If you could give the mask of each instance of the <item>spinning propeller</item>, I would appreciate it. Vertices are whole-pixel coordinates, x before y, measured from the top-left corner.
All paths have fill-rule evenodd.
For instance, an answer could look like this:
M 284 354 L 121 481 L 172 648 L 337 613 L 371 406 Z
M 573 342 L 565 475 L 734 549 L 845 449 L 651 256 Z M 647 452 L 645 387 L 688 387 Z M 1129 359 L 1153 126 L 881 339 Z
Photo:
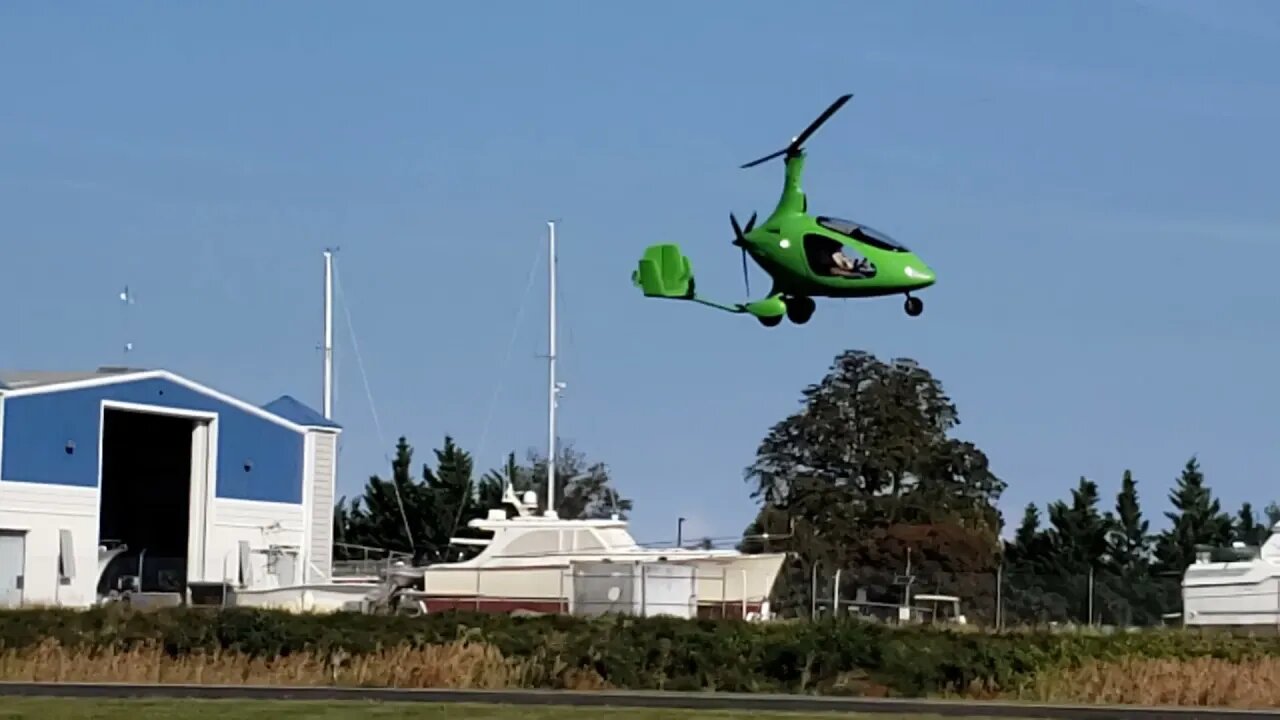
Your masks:
M 829 107 L 802 132 L 792 140 L 787 147 L 771 154 L 740 166 L 743 169 L 752 167 L 781 156 L 793 156 L 797 154 L 805 141 L 852 97 L 852 94 L 845 94 L 836 99 Z
M 742 254 L 742 266 L 744 278 L 744 283 L 747 296 L 750 296 L 748 267 L 747 258 L 747 241 L 744 235 L 753 229 L 757 216 L 754 211 L 752 215 L 749 219 L 745 228 L 741 227 L 732 212 L 730 214 L 731 224 L 735 233 L 735 238 L 732 244 L 741 248 Z

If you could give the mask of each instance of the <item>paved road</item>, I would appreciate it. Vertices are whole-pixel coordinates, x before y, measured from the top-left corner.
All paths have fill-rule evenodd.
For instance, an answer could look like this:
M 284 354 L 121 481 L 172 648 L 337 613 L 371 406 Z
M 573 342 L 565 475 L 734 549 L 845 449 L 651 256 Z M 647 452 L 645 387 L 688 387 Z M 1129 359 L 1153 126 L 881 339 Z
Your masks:
M 144 685 L 81 683 L 22 683 L 0 682 L 0 696 L 111 698 L 164 698 L 348 700 L 444 703 L 468 703 L 594 707 L 670 708 L 741 711 L 762 710 L 814 713 L 925 714 L 955 717 L 1042 718 L 1052 720 L 1280 720 L 1280 711 L 1248 711 L 1217 709 L 1047 705 L 986 702 L 844 698 L 786 695 L 604 691 L 584 692 L 520 690 L 423 690 L 305 687 L 182 685 Z

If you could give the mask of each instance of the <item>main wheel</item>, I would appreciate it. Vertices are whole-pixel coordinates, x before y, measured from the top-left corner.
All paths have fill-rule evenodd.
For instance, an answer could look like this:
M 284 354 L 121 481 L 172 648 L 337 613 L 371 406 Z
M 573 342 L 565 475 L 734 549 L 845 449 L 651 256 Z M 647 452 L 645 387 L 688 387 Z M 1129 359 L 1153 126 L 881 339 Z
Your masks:
M 905 311 L 908 315 L 913 317 L 918 316 L 923 312 L 923 301 L 919 298 L 908 296 L 904 304 Z
M 763 325 L 767 327 L 774 327 L 780 324 L 784 316 L 782 314 L 777 316 L 757 316 L 758 321 Z
M 789 320 L 798 325 L 804 324 L 810 320 L 816 308 L 816 303 L 812 298 L 805 296 L 788 297 L 785 301 L 787 310 L 786 314 Z

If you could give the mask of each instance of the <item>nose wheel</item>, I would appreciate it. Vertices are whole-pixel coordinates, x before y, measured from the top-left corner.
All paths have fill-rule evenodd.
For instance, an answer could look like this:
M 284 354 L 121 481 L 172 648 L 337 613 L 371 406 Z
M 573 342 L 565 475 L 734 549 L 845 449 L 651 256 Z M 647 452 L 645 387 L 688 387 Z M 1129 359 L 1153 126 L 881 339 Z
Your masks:
M 923 302 L 921 299 L 908 295 L 904 305 L 904 309 L 907 315 L 914 317 L 919 316 L 923 311 Z
M 811 318 L 816 308 L 816 303 L 812 298 L 805 296 L 794 296 L 785 298 L 786 310 L 787 317 L 793 324 L 802 325 L 808 322 Z

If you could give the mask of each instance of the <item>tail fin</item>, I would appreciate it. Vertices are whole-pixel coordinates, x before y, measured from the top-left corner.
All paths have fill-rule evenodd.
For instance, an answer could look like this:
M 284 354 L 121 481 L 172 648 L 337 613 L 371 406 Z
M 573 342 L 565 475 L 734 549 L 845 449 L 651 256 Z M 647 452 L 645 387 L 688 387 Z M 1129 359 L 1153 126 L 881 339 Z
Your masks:
M 637 270 L 632 273 L 633 284 L 641 289 L 646 297 L 691 300 L 695 298 L 695 284 L 691 263 L 676 244 L 656 244 L 646 248 Z

